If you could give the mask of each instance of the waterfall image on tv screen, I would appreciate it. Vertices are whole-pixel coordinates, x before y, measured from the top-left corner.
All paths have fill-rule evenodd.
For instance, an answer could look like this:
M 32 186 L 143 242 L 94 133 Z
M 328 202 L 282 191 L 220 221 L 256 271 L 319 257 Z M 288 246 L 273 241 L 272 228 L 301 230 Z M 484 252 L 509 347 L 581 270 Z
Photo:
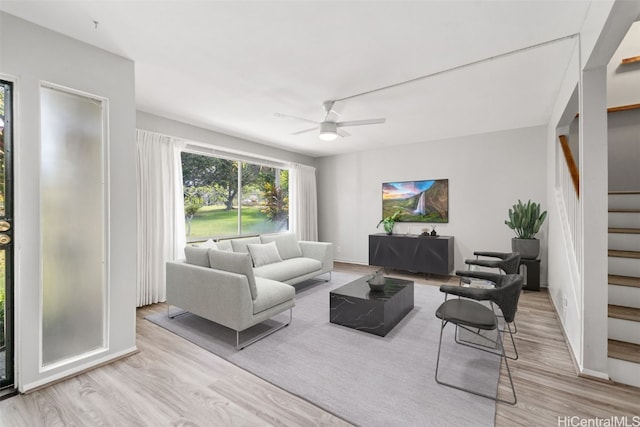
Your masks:
M 440 179 L 438 180 L 408 181 L 383 183 L 382 187 L 383 199 L 383 208 L 382 217 L 384 218 L 399 210 L 403 213 L 398 222 L 419 222 L 442 223 L 448 222 L 448 179 Z

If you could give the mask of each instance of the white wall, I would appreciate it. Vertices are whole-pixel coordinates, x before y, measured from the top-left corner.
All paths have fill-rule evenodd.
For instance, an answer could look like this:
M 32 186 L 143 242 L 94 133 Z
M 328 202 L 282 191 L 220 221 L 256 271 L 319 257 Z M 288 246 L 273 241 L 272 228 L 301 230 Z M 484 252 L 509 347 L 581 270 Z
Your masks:
M 4 13 L 0 13 L 0 74 L 15 81 L 16 114 L 15 141 L 15 176 L 16 280 L 17 300 L 16 309 L 17 379 L 20 391 L 24 391 L 135 350 L 136 226 L 136 213 L 134 64 L 130 61 L 45 29 Z M 41 287 L 40 222 L 39 209 L 40 191 L 39 160 L 40 144 L 39 87 L 41 80 L 108 98 L 109 102 L 110 168 L 110 209 L 108 213 L 110 221 L 109 308 L 109 338 L 107 351 L 40 373 L 39 359 L 40 349 L 40 321 L 39 314 Z
M 609 150 L 609 191 L 635 191 L 640 190 L 640 130 L 640 110 L 633 110 L 613 113 L 608 114 L 609 128 L 608 138 Z M 614 107 L 635 104 L 640 104 L 640 63 L 621 65 L 621 59 L 638 56 L 640 52 L 640 21 L 636 21 L 632 26 L 612 57 L 607 68 L 607 107 Z
M 504 223 L 509 209 L 518 199 L 539 201 L 545 207 L 546 147 L 545 127 L 535 127 L 407 145 L 401 145 L 391 148 L 321 158 L 317 159 L 318 174 L 319 240 L 334 242 L 336 260 L 368 264 L 368 234 L 384 231 L 375 227 L 382 217 L 382 183 L 393 181 L 443 179 L 449 179 L 449 224 L 436 224 L 437 234 L 455 236 L 455 269 L 464 269 L 464 258 L 471 258 L 474 250 L 511 251 L 511 239 L 515 235 Z M 398 223 L 394 232 L 419 234 L 422 228 L 432 224 Z M 543 264 L 542 281 L 545 282 L 546 254 L 545 225 L 540 233 Z
M 185 123 L 139 111 L 136 113 L 136 127 L 142 129 L 155 132 L 189 141 L 202 143 L 232 151 L 270 159 L 299 163 L 314 166 L 314 159 L 310 157 L 297 153 L 276 148 L 202 128 L 191 125 Z
M 576 257 L 574 253 L 571 232 L 566 219 L 567 214 L 563 202 L 556 191 L 556 158 L 559 142 L 558 135 L 568 134 L 576 162 L 579 162 L 578 121 L 574 119 L 579 109 L 578 93 L 579 55 L 577 45 L 564 79 L 552 117 L 553 126 L 550 126 L 547 132 L 548 147 L 547 152 L 547 164 L 548 248 L 548 290 L 557 311 L 571 349 L 578 360 L 581 356 L 582 290 Z M 564 165 L 565 159 L 560 157 L 559 161 Z M 556 127 L 562 127 L 556 131 Z
M 621 60 L 625 58 L 635 57 L 640 55 L 640 21 L 636 21 L 629 29 L 626 36 L 621 43 L 613 55 L 607 67 L 607 107 L 614 107 L 640 103 L 640 63 L 635 63 L 623 65 L 620 64 Z
M 608 113 L 608 127 L 609 187 L 609 191 L 640 191 L 640 110 L 631 110 L 612 113 Z M 640 82 L 636 87 L 630 88 L 629 92 L 636 92 L 638 96 L 636 103 L 640 103 Z M 636 73 L 640 77 L 640 68 Z

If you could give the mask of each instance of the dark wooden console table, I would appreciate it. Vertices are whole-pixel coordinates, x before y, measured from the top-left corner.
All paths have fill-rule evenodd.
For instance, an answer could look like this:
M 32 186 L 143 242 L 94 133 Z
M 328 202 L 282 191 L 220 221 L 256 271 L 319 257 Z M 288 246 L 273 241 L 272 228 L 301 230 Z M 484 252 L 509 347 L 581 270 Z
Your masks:
M 369 265 L 408 271 L 444 275 L 449 275 L 454 267 L 454 238 L 450 236 L 427 237 L 411 235 L 389 235 L 380 233 L 369 235 Z

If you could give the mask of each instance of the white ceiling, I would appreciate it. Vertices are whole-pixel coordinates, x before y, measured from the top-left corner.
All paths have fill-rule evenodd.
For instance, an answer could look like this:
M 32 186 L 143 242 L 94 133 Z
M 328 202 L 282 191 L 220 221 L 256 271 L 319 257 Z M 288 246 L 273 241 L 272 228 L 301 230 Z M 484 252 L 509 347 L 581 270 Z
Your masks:
M 323 118 L 322 101 L 337 99 L 471 63 L 580 32 L 590 1 L 312 1 L 1 1 L 1 10 L 135 61 L 137 109 L 311 156 L 321 156 L 547 123 L 576 39 L 566 39 L 451 71 L 410 84 L 350 99 L 335 105 L 342 121 L 386 117 L 386 124 L 348 128 L 352 136 L 331 142 L 320 141 L 315 132 L 294 136 L 290 133 L 310 127 L 308 123 L 275 117 L 276 111 L 319 121 Z

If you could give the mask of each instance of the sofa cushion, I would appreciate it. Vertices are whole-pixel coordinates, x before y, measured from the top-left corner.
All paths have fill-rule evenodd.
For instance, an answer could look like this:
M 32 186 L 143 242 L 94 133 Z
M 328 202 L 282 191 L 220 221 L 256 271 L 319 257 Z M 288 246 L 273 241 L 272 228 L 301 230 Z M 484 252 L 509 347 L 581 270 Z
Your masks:
M 257 314 L 278 305 L 295 298 L 295 289 L 293 286 L 272 280 L 258 277 L 255 279 L 259 297 L 253 301 L 253 314 Z
M 264 265 L 271 264 L 277 262 L 281 262 L 282 260 L 275 242 L 263 244 L 248 244 L 247 247 L 250 254 L 252 258 L 254 267 L 258 267 Z
M 317 260 L 309 258 L 300 257 L 298 258 L 291 258 L 278 263 L 270 264 L 255 268 L 254 271 L 256 277 L 265 278 L 278 281 L 284 281 L 311 273 L 316 271 L 321 270 L 322 266 L 321 262 Z
M 216 241 L 217 248 L 218 250 L 227 251 L 233 251 L 232 245 L 230 240 L 221 240 L 217 242 Z
M 283 234 L 265 235 L 260 237 L 262 243 L 266 243 L 275 242 L 277 246 L 280 255 L 283 260 L 304 256 L 298 242 L 297 237 L 292 233 L 285 233 Z
M 195 245 L 196 246 L 210 248 L 214 249 L 218 249 L 217 243 L 212 240 L 213 239 L 208 239 L 208 240 L 202 243 Z
M 186 263 L 200 266 L 205 267 L 211 267 L 208 252 L 210 248 L 198 246 L 189 246 L 189 245 L 184 248 Z
M 254 237 L 234 239 L 231 240 L 231 244 L 234 252 L 248 253 L 247 244 L 261 244 L 259 236 Z
M 236 253 L 232 252 L 209 249 L 209 259 L 211 267 L 215 269 L 246 275 L 249 285 L 252 299 L 255 300 L 258 296 L 251 257 L 248 253 Z

